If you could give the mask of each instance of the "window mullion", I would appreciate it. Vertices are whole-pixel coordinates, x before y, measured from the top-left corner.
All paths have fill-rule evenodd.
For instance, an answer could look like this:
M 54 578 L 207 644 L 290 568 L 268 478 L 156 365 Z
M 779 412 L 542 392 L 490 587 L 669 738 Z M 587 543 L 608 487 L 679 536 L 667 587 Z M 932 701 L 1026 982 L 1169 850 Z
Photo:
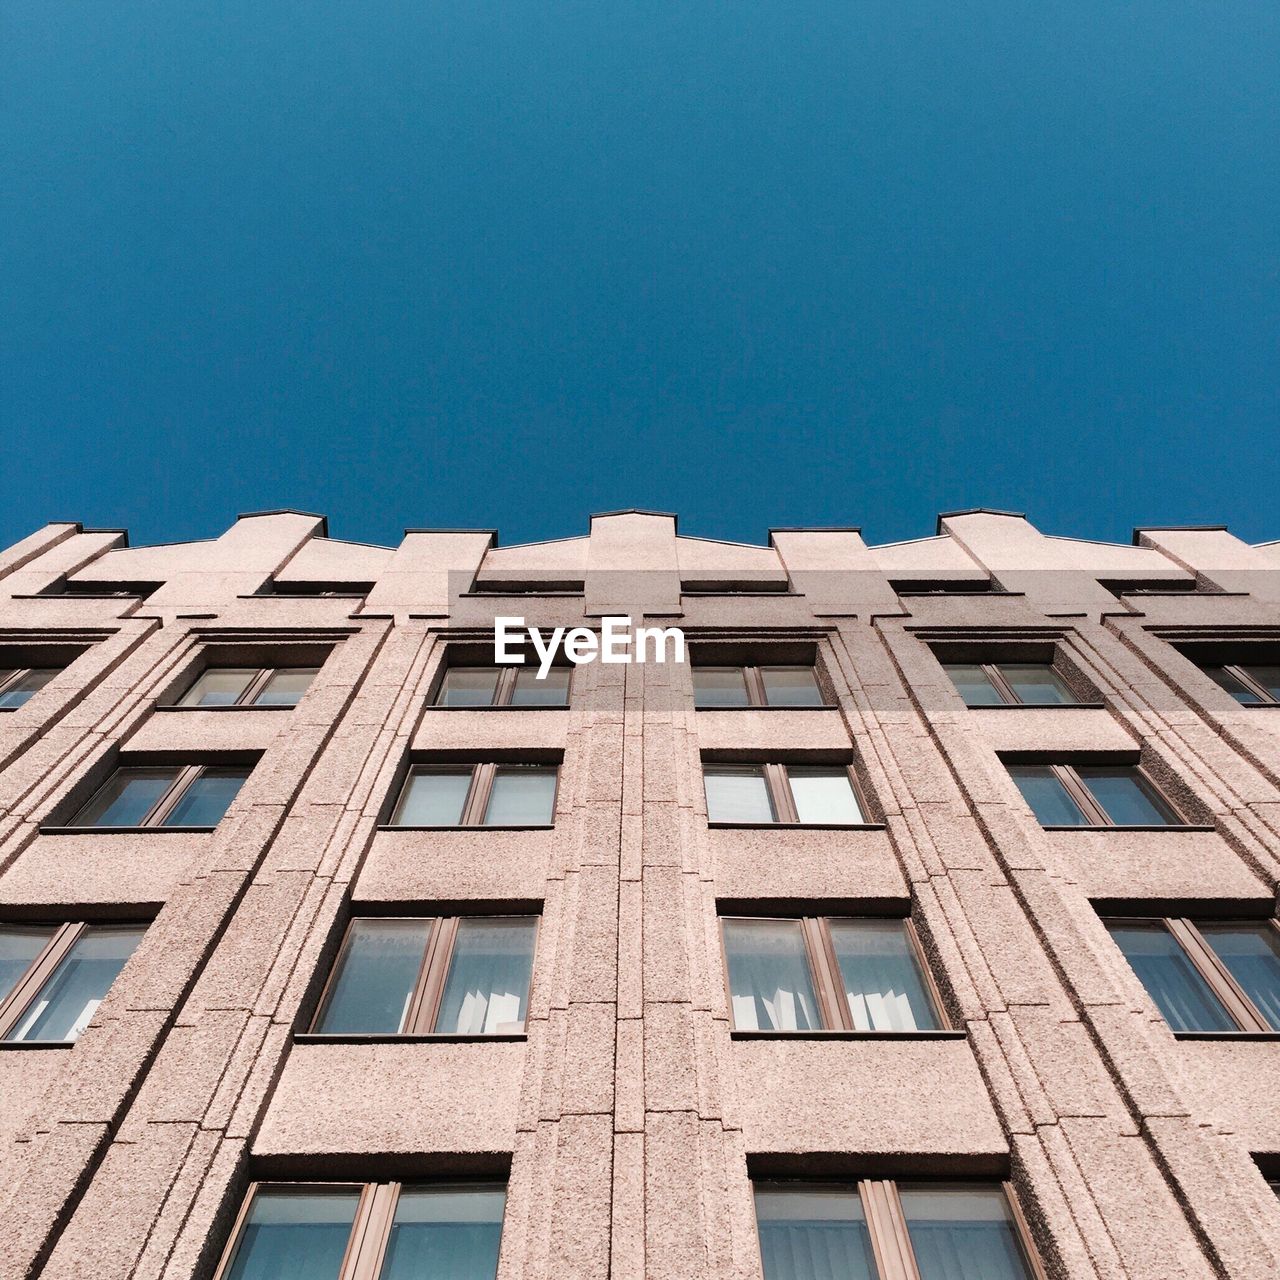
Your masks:
M 86 927 L 83 922 L 69 922 L 61 926 L 32 963 L 6 1000 L 0 1004 L 0 1040 L 21 1020 L 32 1000 L 65 958 Z
M 1074 769 L 1066 765 L 1053 765 L 1051 767 L 1073 801 L 1092 825 L 1103 826 L 1115 825 L 1090 792 Z
M 496 683 L 492 706 L 508 706 L 512 703 L 519 667 L 512 666 L 500 668 L 498 681 Z
M 415 1021 L 418 1034 L 434 1034 L 455 945 L 459 923 L 457 917 L 440 918 L 433 933 L 434 945 L 423 983 L 420 1002 Z
M 1214 994 L 1245 1031 L 1271 1032 L 1272 1029 L 1190 919 L 1182 918 L 1167 921 L 1167 926 L 1209 985 Z
M 6 674 L 0 671 L 0 693 L 2 693 L 14 684 L 19 682 L 29 671 L 29 669 L 13 669 Z
M 423 1034 L 431 1028 L 423 1026 L 423 1008 L 432 979 L 435 958 L 440 941 L 444 919 L 434 918 L 431 923 L 428 935 L 414 983 L 413 989 L 400 1034 Z
M 235 705 L 243 707 L 253 705 L 256 698 L 266 686 L 275 673 L 275 668 L 260 668 L 248 682 L 241 694 L 237 699 Z
M 1270 692 L 1253 678 L 1246 668 L 1241 666 L 1226 666 L 1224 669 L 1262 702 L 1275 705 L 1276 700 Z
M 336 1280 L 356 1280 L 361 1274 L 359 1268 L 364 1240 L 368 1232 L 375 1205 L 377 1186 L 373 1184 L 363 1184 L 360 1189 L 360 1194 L 346 1247 Z
M 794 803 L 785 766 L 780 764 L 766 764 L 764 768 L 765 778 L 773 800 L 776 819 L 779 823 L 794 824 L 799 823 L 799 816 Z
M 982 664 L 982 670 L 1005 702 L 1012 705 L 1021 705 L 1022 701 L 1008 682 L 999 667 L 994 664 Z
M 759 668 L 753 665 L 742 668 L 747 691 L 749 704 L 753 706 L 767 706 L 767 695 L 762 675 Z
M 192 783 L 202 770 L 203 766 L 191 765 L 179 769 L 173 782 L 148 813 L 140 821 L 139 826 L 157 826 L 168 816 L 182 794 Z
M 838 971 L 825 919 L 804 916 L 802 923 L 809 963 L 823 1019 L 824 1030 L 851 1030 L 852 1026 L 848 1016 L 847 1002 L 842 999 L 842 983 L 837 982 Z
M 400 1183 L 380 1183 L 367 1186 L 361 1200 L 360 1210 L 351 1238 L 351 1242 L 338 1280 L 378 1280 L 382 1267 L 400 1190 Z
M 474 765 L 472 772 L 472 781 L 463 807 L 461 826 L 480 826 L 483 822 L 497 767 L 492 763 Z
M 910 1242 L 907 1227 L 895 1186 L 891 1181 L 869 1180 L 858 1184 L 880 1280 L 921 1280 Z

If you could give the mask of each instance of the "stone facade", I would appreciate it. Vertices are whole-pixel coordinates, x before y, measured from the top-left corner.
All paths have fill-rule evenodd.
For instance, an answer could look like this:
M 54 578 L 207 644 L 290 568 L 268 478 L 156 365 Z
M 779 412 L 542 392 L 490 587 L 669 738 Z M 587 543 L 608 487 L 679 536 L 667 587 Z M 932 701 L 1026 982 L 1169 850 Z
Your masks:
M 395 549 L 329 540 L 323 518 L 293 511 L 248 515 L 211 541 L 131 548 L 124 533 L 53 523 L 0 554 L 3 666 L 57 664 L 61 672 L 22 707 L 0 717 L 0 921 L 148 920 L 143 940 L 73 1048 L 0 1047 L 0 1277 L 209 1280 L 253 1179 L 508 1178 L 499 1280 L 761 1280 L 750 1176 L 980 1177 L 1011 1182 L 1049 1276 L 1139 1278 L 1280 1276 L 1280 1208 L 1263 1175 L 1280 1156 L 1280 1036 L 1175 1037 L 1103 927 L 1099 912 L 1272 916 L 1280 876 L 1280 708 L 1241 705 L 1197 666 L 1194 655 L 1280 647 L 1280 544 L 1248 546 L 1221 529 L 1142 529 L 1130 547 L 1045 536 L 1017 514 L 977 511 L 941 516 L 936 537 L 875 548 L 852 529 L 775 529 L 764 548 L 679 536 L 674 517 L 633 511 L 593 517 L 587 537 L 505 548 L 488 531 L 409 531 Z M 526 1036 L 348 1043 L 302 1040 L 352 909 L 466 913 L 486 904 L 541 913 Z M 940 1037 L 731 1035 L 717 910 L 899 911 L 912 917 L 954 1032 Z M 695 711 L 688 665 L 580 665 L 567 710 L 435 711 L 427 699 L 449 646 L 483 646 L 496 613 L 576 626 L 617 611 L 679 627 L 717 654 L 814 654 L 829 705 L 815 710 Z M 517 760 L 531 755 L 561 764 L 552 829 L 389 830 L 386 807 L 409 758 Z M 857 830 L 709 828 L 699 763 L 704 759 L 851 761 L 875 819 Z M 64 816 L 123 755 L 132 761 L 248 760 L 253 771 L 215 831 L 74 831 Z M 1057 755 L 1139 761 L 1191 819 L 1180 829 L 1044 830 L 1010 778 L 1007 759 Z M 1047 651 L 1090 696 L 1072 707 L 967 709 L 938 660 L 946 646 Z M 281 654 L 315 655 L 321 670 L 295 709 L 169 710 L 212 654 L 268 664 Z

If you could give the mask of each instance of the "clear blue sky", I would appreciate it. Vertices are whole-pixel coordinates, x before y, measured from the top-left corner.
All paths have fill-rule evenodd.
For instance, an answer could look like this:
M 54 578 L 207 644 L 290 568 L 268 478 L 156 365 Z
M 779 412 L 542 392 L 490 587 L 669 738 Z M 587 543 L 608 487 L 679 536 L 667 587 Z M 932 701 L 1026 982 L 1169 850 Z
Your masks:
M 395 543 L 403 526 L 498 526 L 504 542 L 582 533 L 588 512 L 635 505 L 679 511 L 685 532 L 762 541 L 767 525 L 860 523 L 871 542 L 929 534 L 937 510 L 981 504 L 1025 510 L 1046 531 L 1123 540 L 1134 523 L 1225 522 L 1250 541 L 1280 538 L 1280 11 L 1274 0 L 1074 0 L 1066 4 L 891 0 L 126 0 L 5 0 L 0 30 L 0 541 L 59 517 L 130 528 L 136 543 L 216 534 L 241 510 L 292 506 L 329 513 L 334 536 Z

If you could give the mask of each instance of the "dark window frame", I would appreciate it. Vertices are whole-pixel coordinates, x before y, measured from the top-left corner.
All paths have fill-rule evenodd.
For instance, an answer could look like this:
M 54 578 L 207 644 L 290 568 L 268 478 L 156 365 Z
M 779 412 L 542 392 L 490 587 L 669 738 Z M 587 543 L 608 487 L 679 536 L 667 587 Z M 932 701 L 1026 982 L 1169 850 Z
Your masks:
M 957 665 L 978 666 L 1006 705 L 1042 709 L 1061 707 L 1088 707 L 1095 704 L 1080 702 L 1078 695 L 1053 662 L 1023 662 L 1013 665 L 1041 665 L 1050 669 L 1075 701 L 1058 703 L 1030 703 L 1023 701 L 1001 671 L 998 663 L 981 661 L 970 663 L 943 662 L 944 670 Z M 991 704 L 966 704 L 969 709 L 980 709 Z M 957 695 L 963 697 L 957 688 Z
M 51 666 L 26 666 L 0 669 L 0 695 L 4 694 L 34 673 L 52 672 L 50 679 L 56 678 L 66 668 Z M 26 701 L 19 706 L 0 707 L 0 712 L 15 712 L 21 710 L 28 702 L 42 691 L 45 685 L 34 691 Z
M 469 1039 L 496 1040 L 526 1037 L 528 1032 L 528 1008 L 521 1030 L 501 1033 L 468 1033 L 440 1032 L 435 1029 L 453 961 L 459 926 L 462 921 L 505 919 L 533 921 L 534 933 L 531 951 L 528 1005 L 532 1003 L 534 978 L 542 921 L 541 912 L 499 912 L 436 916 L 398 915 L 353 915 L 347 925 L 305 1036 L 329 1040 L 427 1038 L 445 1040 Z M 327 1032 L 320 1028 L 333 994 L 335 983 L 346 961 L 357 922 L 372 921 L 430 923 L 430 930 L 406 1014 L 404 1028 L 396 1032 L 361 1033 Z
M 200 670 L 186 686 L 176 700 L 168 705 L 173 709 L 194 711 L 255 709 L 260 710 L 293 710 L 296 704 L 265 704 L 259 707 L 254 701 L 278 673 L 293 671 L 311 671 L 313 680 L 320 670 L 319 666 L 306 665 L 294 666 L 262 666 L 255 668 L 249 664 L 241 666 L 207 666 Z M 190 694 L 205 675 L 221 670 L 229 671 L 236 670 L 257 672 L 248 681 L 245 688 L 234 702 L 211 706 L 202 706 L 198 704 L 183 705 L 183 699 Z
M 405 776 L 385 826 L 392 829 L 409 830 L 455 830 L 464 828 L 486 830 L 546 829 L 553 826 L 560 792 L 560 764 L 540 761 L 494 761 L 466 763 L 419 761 L 411 764 Z M 552 795 L 550 821 L 542 823 L 487 824 L 484 819 L 493 790 L 494 781 L 499 770 L 513 767 L 552 771 L 555 779 Z M 457 823 L 430 824 L 400 823 L 399 817 L 408 798 L 414 776 L 431 774 L 470 774 L 470 782 Z
M 1095 799 L 1072 763 L 1050 762 L 1027 763 L 1024 767 L 1048 768 L 1063 786 L 1069 797 L 1088 821 L 1077 827 L 1066 827 L 1051 823 L 1045 830 L 1068 830 L 1101 827 L 1112 829 L 1130 829 L 1147 825 L 1116 823 Z M 1103 767 L 1129 768 L 1154 791 L 1158 802 L 1168 809 L 1175 821 L 1161 825 L 1162 828 L 1175 829 L 1194 825 L 1188 815 L 1173 801 L 1141 764 L 1120 761 Z M 1019 761 L 1011 765 L 1016 768 L 1024 763 Z M 1011 773 L 1011 779 L 1017 787 L 1016 780 Z
M 434 1186 L 451 1189 L 504 1190 L 504 1219 L 499 1232 L 505 1227 L 505 1197 L 509 1183 L 504 1179 L 468 1179 L 368 1182 L 352 1180 L 284 1179 L 263 1179 L 251 1182 L 243 1198 L 214 1273 L 214 1280 L 228 1280 L 256 1197 L 262 1192 L 280 1190 L 298 1194 L 354 1191 L 358 1196 L 347 1244 L 336 1280 L 380 1280 L 400 1193 L 406 1186 L 412 1190 Z
M 747 703 L 742 706 L 698 706 L 696 682 L 694 688 L 695 710 L 715 711 L 752 709 L 809 711 L 831 709 L 832 704 L 825 702 L 817 703 L 769 703 L 762 672 L 769 670 L 806 670 L 812 673 L 814 683 L 820 694 L 824 693 L 816 664 L 767 662 L 750 664 L 718 663 L 700 663 L 692 665 L 692 673 L 699 670 L 734 671 L 741 673 L 746 691 Z M 691 675 L 691 679 L 696 680 L 696 675 Z
M 750 915 L 735 912 L 717 914 L 722 977 L 732 1033 L 748 1035 L 754 1038 L 768 1037 L 791 1038 L 836 1033 L 853 1033 L 860 1037 L 912 1038 L 953 1033 L 956 1029 L 933 974 L 914 922 L 910 916 L 770 914 Z M 737 1028 L 733 1016 L 733 999 L 724 924 L 731 921 L 762 923 L 800 923 L 818 1013 L 824 1025 L 816 1031 Z M 854 1027 L 844 990 L 844 981 L 830 931 L 831 923 L 851 920 L 893 921 L 901 925 L 939 1026 L 933 1029 L 891 1030 L 862 1030 Z
M 1207 1035 L 1262 1034 L 1273 1036 L 1280 1034 L 1266 1019 L 1242 988 L 1199 929 L 1196 921 L 1189 917 L 1119 916 L 1109 914 L 1101 917 L 1104 925 L 1160 925 L 1171 935 L 1231 1020 L 1237 1024 L 1236 1032 L 1217 1033 L 1197 1031 L 1180 1032 L 1169 1029 L 1176 1036 L 1200 1037 Z M 1247 924 L 1268 924 L 1280 933 L 1280 923 L 1275 919 L 1204 918 L 1204 923 Z M 1146 986 L 1134 971 L 1134 976 L 1146 994 Z M 1121 951 L 1122 957 L 1133 973 L 1127 958 Z
M 1020 1250 L 1031 1280 L 1049 1280 L 1013 1183 L 1007 1179 L 944 1178 L 856 1179 L 774 1179 L 758 1176 L 752 1178 L 753 1193 L 758 1184 L 844 1191 L 860 1199 L 879 1280 L 922 1280 L 911 1241 L 908 1221 L 899 1196 L 899 1183 L 907 1184 L 913 1189 L 926 1187 L 932 1182 L 955 1187 L 998 1188 L 1003 1194 Z M 757 1218 L 757 1249 L 760 1240 Z M 763 1255 L 761 1251 L 761 1270 L 763 1274 Z
M 705 802 L 706 796 L 706 771 L 708 767 L 745 768 L 758 769 L 762 772 L 775 817 L 772 822 L 737 822 L 711 818 L 708 812 L 708 825 L 713 828 L 757 828 L 790 827 L 817 829 L 856 829 L 884 825 L 874 820 L 866 795 L 852 764 L 829 764 L 805 761 L 779 761 L 762 763 L 757 761 L 702 760 Z M 861 814 L 861 821 L 846 823 L 807 823 L 800 820 L 790 786 L 788 770 L 792 767 L 843 770 L 848 778 L 854 799 Z
M 431 710 L 461 711 L 506 710 L 529 711 L 552 710 L 568 710 L 571 704 L 574 680 L 574 665 L 555 663 L 552 669 L 569 671 L 569 679 L 564 703 L 524 704 L 512 704 L 519 672 L 536 669 L 529 663 L 502 664 L 483 664 L 471 665 L 463 663 L 443 667 L 433 692 L 430 704 Z M 438 702 L 445 688 L 449 672 L 457 670 L 477 670 L 498 672 L 492 702 L 469 705 L 447 706 Z
M 1238 704 L 1246 706 L 1280 706 L 1280 700 L 1273 695 L 1269 689 L 1251 676 L 1247 666 L 1242 664 L 1216 663 L 1208 663 L 1200 668 L 1210 679 L 1215 679 L 1209 673 L 1208 668 L 1220 668 L 1256 698 L 1256 702 L 1249 704 Z M 1222 688 L 1221 684 L 1214 680 L 1216 687 L 1231 696 L 1230 691 Z
M 251 764 L 212 762 L 170 766 L 129 763 L 115 766 L 71 816 L 71 820 L 64 829 L 107 832 L 132 831 L 143 829 L 154 829 L 176 831 L 211 831 L 217 826 L 185 826 L 164 827 L 164 820 L 173 810 L 191 785 L 207 771 L 228 770 L 244 771 L 244 781 L 248 780 L 253 768 Z M 173 767 L 177 772 L 167 788 L 138 822 L 129 826 L 119 826 L 90 823 L 77 823 L 76 819 L 84 812 L 119 773 L 129 770 Z

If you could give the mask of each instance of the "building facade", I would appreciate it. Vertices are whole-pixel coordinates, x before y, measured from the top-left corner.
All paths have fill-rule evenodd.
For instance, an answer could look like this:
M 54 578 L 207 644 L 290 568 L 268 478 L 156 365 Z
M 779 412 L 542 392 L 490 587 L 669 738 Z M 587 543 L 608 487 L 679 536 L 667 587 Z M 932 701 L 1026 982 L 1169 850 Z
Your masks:
M 1220 528 L 1137 530 L 1132 547 L 1045 536 L 1016 514 L 976 511 L 940 516 L 937 537 L 869 547 L 854 529 L 777 529 L 763 547 L 683 537 L 672 516 L 631 511 L 592 517 L 587 537 L 505 548 L 487 531 L 409 531 L 395 549 L 330 540 L 323 518 L 293 511 L 244 516 L 215 540 L 131 549 L 124 534 L 53 523 L 0 556 L 0 1277 L 113 1280 L 720 1280 L 1276 1277 L 1280 1261 L 1280 957 L 1274 920 L 1280 869 L 1280 544 L 1248 546 Z M 494 617 L 587 628 L 614 614 L 685 633 L 688 660 L 494 669 Z

